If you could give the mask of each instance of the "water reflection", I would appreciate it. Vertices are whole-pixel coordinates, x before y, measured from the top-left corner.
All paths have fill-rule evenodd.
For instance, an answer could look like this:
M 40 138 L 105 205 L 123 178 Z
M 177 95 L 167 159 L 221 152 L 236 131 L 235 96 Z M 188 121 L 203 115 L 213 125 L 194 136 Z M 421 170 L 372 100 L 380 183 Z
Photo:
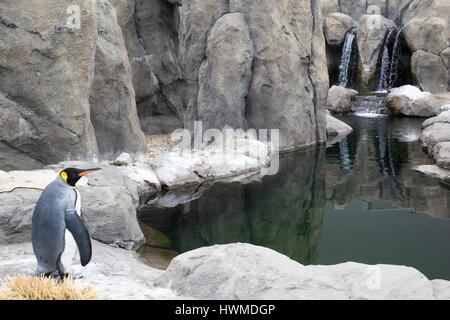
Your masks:
M 224 184 L 220 183 L 177 194 L 169 194 L 138 210 L 140 221 L 150 227 L 146 233 L 149 243 L 155 247 L 168 249 L 179 253 L 208 245 L 236 242 L 246 242 L 271 248 L 304 264 L 333 264 L 348 261 L 402 264 L 415 267 L 431 278 L 450 279 L 450 192 L 436 180 L 427 178 L 410 169 L 416 165 L 430 163 L 429 159 L 422 151 L 418 138 L 420 134 L 422 120 L 381 118 L 366 118 L 349 116 L 341 118 L 355 129 L 353 133 L 326 150 L 322 147 L 284 155 L 280 158 L 280 171 L 278 175 L 265 177 L 261 182 Z M 147 263 L 154 258 L 145 259 L 145 252 L 141 252 Z
M 311 263 L 317 263 L 317 252 L 325 204 L 325 148 L 317 149 L 286 155 L 280 159 L 280 171 L 278 175 L 266 177 L 263 181 L 246 184 L 235 183 L 231 184 L 218 183 L 206 190 L 200 198 L 168 208 L 154 204 L 139 211 L 140 220 L 165 234 L 171 240 L 173 249 L 179 252 L 183 252 L 203 246 L 236 242 L 246 242 L 271 248 L 296 260 Z
M 401 208 L 407 208 L 441 218 L 450 218 L 450 196 L 449 191 L 435 179 L 428 178 L 413 171 L 412 168 L 417 165 L 432 163 L 430 159 L 425 155 L 418 140 L 423 120 L 402 118 L 398 119 L 389 118 L 383 119 L 348 117 L 341 118 L 354 128 L 355 132 L 339 143 L 327 149 L 326 165 L 327 199 L 331 201 L 336 208 L 343 208 L 356 198 L 361 197 L 367 197 L 391 202 Z M 350 165 L 348 159 L 346 154 L 350 154 Z

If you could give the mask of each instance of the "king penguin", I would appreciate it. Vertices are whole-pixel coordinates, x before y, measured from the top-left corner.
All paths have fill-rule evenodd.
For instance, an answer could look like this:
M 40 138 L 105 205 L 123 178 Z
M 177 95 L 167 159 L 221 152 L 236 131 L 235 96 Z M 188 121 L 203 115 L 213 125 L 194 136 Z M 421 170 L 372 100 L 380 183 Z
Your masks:
M 77 246 L 80 255 L 81 265 L 84 266 L 88 264 L 91 258 L 92 250 L 90 238 L 89 234 L 80 217 L 81 209 L 81 197 L 75 185 L 81 177 L 100 168 L 84 169 L 66 168 L 59 173 L 55 180 L 46 187 L 40 197 L 35 207 L 32 218 L 32 242 L 33 250 L 37 260 L 37 266 L 36 275 L 53 276 L 59 276 L 62 280 L 67 274 L 75 252 L 75 246 Z

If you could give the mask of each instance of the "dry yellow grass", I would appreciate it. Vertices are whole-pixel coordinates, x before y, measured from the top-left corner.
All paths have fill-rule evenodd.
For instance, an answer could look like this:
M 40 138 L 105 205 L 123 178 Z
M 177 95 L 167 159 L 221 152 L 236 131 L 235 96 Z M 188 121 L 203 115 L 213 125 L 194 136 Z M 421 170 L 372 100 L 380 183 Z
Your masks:
M 3 279 L 3 283 L 0 283 L 0 300 L 99 300 L 100 298 L 91 286 L 83 287 L 78 286 L 72 278 L 67 278 L 62 281 L 51 278 L 17 275 L 13 277 L 7 276 Z

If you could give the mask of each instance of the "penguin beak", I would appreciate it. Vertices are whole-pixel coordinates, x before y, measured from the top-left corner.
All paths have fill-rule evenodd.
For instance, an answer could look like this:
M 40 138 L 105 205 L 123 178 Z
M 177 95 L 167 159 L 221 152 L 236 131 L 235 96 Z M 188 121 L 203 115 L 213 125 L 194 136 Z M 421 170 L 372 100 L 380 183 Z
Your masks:
M 87 174 L 101 169 L 102 168 L 91 168 L 93 169 L 89 169 L 85 170 L 78 174 L 81 177 Z

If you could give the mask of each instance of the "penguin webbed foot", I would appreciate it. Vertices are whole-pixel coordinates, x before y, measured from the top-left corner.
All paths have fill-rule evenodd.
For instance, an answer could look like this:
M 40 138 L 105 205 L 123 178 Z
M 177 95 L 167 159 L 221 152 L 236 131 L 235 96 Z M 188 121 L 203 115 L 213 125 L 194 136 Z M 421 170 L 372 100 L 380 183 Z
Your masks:
M 75 280 L 80 279 L 84 278 L 82 277 L 84 276 L 80 275 L 77 276 L 70 273 L 64 273 L 62 278 L 59 278 L 62 280 L 67 279 L 67 278 Z
M 70 273 L 63 273 L 52 271 L 54 272 L 50 272 L 39 274 L 39 276 L 43 277 L 56 279 L 59 281 L 63 281 L 67 278 L 72 278 Z

